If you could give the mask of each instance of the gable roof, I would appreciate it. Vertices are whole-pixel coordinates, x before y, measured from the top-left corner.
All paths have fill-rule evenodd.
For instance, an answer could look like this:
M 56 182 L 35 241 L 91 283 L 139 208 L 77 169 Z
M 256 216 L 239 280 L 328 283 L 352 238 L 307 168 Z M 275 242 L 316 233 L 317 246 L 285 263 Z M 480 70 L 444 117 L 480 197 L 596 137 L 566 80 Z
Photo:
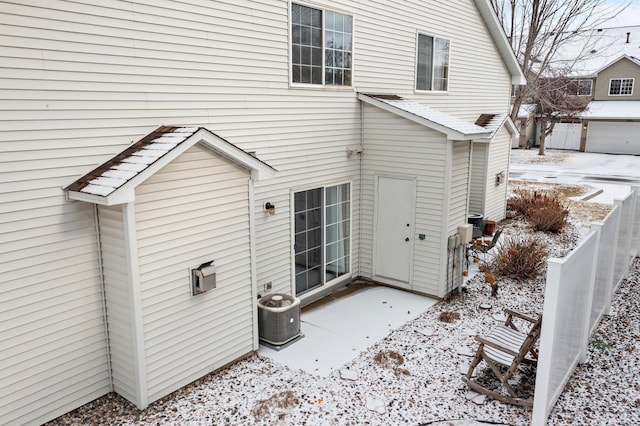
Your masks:
M 526 80 L 516 56 L 492 7 L 490 0 L 474 0 L 480 14 L 490 34 L 493 39 L 500 54 L 511 75 L 511 84 L 516 85 L 522 85 L 526 84 Z
M 606 68 L 623 57 L 627 57 L 636 63 L 640 57 L 640 26 L 626 26 L 622 27 L 602 28 L 585 32 L 574 37 L 571 43 L 567 43 L 556 53 L 552 66 L 561 70 L 566 67 L 570 67 L 569 77 L 576 77 L 595 78 L 598 72 Z M 575 59 L 581 57 L 579 61 Z
M 423 105 L 415 101 L 403 98 L 399 96 L 391 94 L 368 94 L 358 93 L 358 99 L 370 104 L 447 135 L 448 139 L 455 140 L 471 140 L 477 138 L 485 138 L 490 137 L 491 132 L 480 126 L 468 122 L 448 114 Z
M 484 128 L 488 131 L 491 132 L 489 137 L 487 139 L 490 141 L 503 126 L 506 125 L 508 130 L 511 134 L 517 134 L 519 133 L 514 123 L 510 118 L 508 114 L 504 113 L 502 114 L 481 114 L 477 120 L 475 124 Z
M 626 55 L 623 55 L 619 57 L 608 63 L 601 68 L 596 71 L 595 73 L 596 77 L 599 73 L 615 64 L 625 59 L 640 67 L 640 59 Z
M 179 127 L 161 126 L 104 163 L 64 188 L 69 199 L 84 201 L 104 205 L 115 205 L 133 201 L 135 197 L 135 188 L 192 146 L 199 143 L 254 173 L 257 178 L 270 177 L 277 171 L 267 164 L 206 129 L 201 127 Z

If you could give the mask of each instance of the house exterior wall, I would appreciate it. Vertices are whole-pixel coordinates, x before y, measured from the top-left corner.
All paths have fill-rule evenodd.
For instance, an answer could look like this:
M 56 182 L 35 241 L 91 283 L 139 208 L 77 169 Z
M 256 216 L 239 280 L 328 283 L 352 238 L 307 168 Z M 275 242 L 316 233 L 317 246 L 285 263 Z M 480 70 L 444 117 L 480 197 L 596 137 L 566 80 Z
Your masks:
M 449 193 L 449 213 L 447 214 L 448 222 L 447 232 L 449 235 L 457 233 L 457 229 L 459 225 L 467 223 L 468 196 L 469 188 L 470 158 L 471 151 L 470 148 L 470 142 L 464 141 L 457 141 L 452 144 L 451 150 L 452 152 L 451 177 L 450 188 L 448 189 Z
M 441 287 L 444 274 L 443 252 L 441 247 L 442 237 L 445 233 L 448 221 L 446 207 L 448 199 L 445 187 L 446 175 L 450 173 L 450 155 L 446 136 L 371 105 L 364 105 L 364 140 L 361 215 L 360 274 L 367 277 L 373 277 L 374 223 L 375 195 L 375 175 L 417 178 L 414 233 L 413 238 L 413 265 L 411 289 L 423 293 L 438 296 L 442 295 Z M 417 239 L 420 232 L 426 235 L 425 241 Z
M 43 179 L 37 177 L 38 171 L 27 165 L 22 169 L 10 163 L 2 162 L 0 184 L 0 273 L 0 385 L 3 394 L 0 400 L 0 419 L 3 424 L 14 424 L 26 422 L 41 423 L 103 395 L 110 390 L 110 384 L 103 314 L 102 290 L 99 283 L 99 269 L 88 266 L 97 264 L 98 252 L 92 206 L 65 206 L 57 205 L 64 196 L 60 194 L 31 201 L 24 199 L 44 192 L 30 187 L 43 185 Z M 0 154 L 1 161 L 6 160 L 4 154 Z M 93 233 L 84 231 L 93 228 Z
M 484 220 L 490 220 L 499 221 L 505 218 L 506 212 L 506 201 L 508 169 L 510 153 L 511 134 L 504 125 L 494 137 L 488 147 L 487 177 L 485 181 L 485 191 Z M 496 175 L 504 171 L 504 182 L 496 186 Z
M 114 391 L 131 401 L 137 401 L 136 366 L 132 355 L 135 347 L 132 319 L 131 295 L 127 264 L 125 257 L 126 250 L 125 245 L 126 237 L 125 233 L 123 207 L 119 206 L 98 206 L 98 212 L 103 272 L 104 276 L 105 294 L 108 316 L 109 349 Z
M 625 58 L 615 63 L 598 73 L 596 80 L 593 100 L 608 100 L 612 101 L 631 100 L 640 100 L 640 89 L 638 85 L 640 84 L 640 66 Z M 635 78 L 632 96 L 609 96 L 609 83 L 611 78 Z
M 472 158 L 471 171 L 468 214 L 480 214 L 484 215 L 485 194 L 488 176 L 487 174 L 489 145 L 486 143 L 472 143 Z
M 0 332 L 3 354 L 13 363 L 0 384 L 14 396 L 0 402 L 0 419 L 19 417 L 24 421 L 45 421 L 107 392 L 110 388 L 103 328 L 99 262 L 96 247 L 96 226 L 90 205 L 65 200 L 62 188 L 163 123 L 206 127 L 279 170 L 279 178 L 255 184 L 257 280 L 259 292 L 265 282 L 272 282 L 274 291 L 292 292 L 290 191 L 341 181 L 353 181 L 353 212 L 359 212 L 360 158 L 345 156 L 346 147 L 360 145 L 361 125 L 356 90 L 396 93 L 416 98 L 429 105 L 471 121 L 481 113 L 507 111 L 510 77 L 472 1 L 460 0 L 445 3 L 375 2 L 357 0 L 340 2 L 337 9 L 354 15 L 354 87 L 341 89 L 293 87 L 289 84 L 288 2 L 267 0 L 163 2 L 161 6 L 147 2 L 106 0 L 98 3 L 51 1 L 45 7 L 1 2 L 0 11 L 5 18 L 0 60 L 10 66 L 1 70 L 2 98 L 0 105 L 0 174 L 2 259 L 0 263 L 0 312 L 19 325 Z M 451 39 L 449 93 L 414 93 L 415 40 L 417 31 Z M 163 295 L 147 285 L 146 264 L 142 267 L 145 310 L 153 311 L 155 303 L 166 303 Z M 150 354 L 152 395 L 168 387 L 158 369 L 162 363 Z M 358 215 L 354 215 L 352 251 L 360 252 Z M 443 221 L 437 208 L 425 206 L 429 221 Z M 268 216 L 262 207 L 267 200 L 277 205 L 276 215 Z M 85 336 L 80 350 L 71 344 L 78 332 Z M 310 5 L 333 8 L 337 2 L 318 0 Z M 35 374 L 34 365 L 41 365 L 50 382 Z M 145 323 L 152 335 L 162 318 Z M 439 255 L 436 248 L 424 248 L 423 256 Z M 32 338 L 29 345 L 18 345 L 17 338 Z M 358 259 L 354 259 L 354 274 L 362 261 Z M 437 290 L 425 287 L 426 294 Z M 178 353 L 168 363 L 176 363 Z
M 149 403 L 252 351 L 253 345 L 253 309 L 249 221 L 249 172 L 216 155 L 202 145 L 196 144 L 137 188 L 135 206 L 145 351 Z M 212 291 L 195 296 L 191 295 L 190 270 L 210 260 L 215 260 L 217 285 Z

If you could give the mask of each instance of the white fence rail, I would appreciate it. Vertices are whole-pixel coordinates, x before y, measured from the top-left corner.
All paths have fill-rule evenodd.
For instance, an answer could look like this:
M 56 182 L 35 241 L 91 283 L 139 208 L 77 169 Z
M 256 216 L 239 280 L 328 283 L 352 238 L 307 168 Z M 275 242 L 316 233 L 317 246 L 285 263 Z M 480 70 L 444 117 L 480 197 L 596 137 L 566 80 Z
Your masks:
M 640 230 L 640 187 L 634 187 L 626 197 L 614 201 L 614 207 L 603 221 L 592 224 L 592 232 L 565 259 L 548 259 L 548 265 L 537 371 L 532 419 L 533 426 L 545 425 L 548 416 L 578 364 L 585 361 L 589 340 L 603 315 L 609 312 L 612 297 L 628 271 L 630 264 L 639 252 Z

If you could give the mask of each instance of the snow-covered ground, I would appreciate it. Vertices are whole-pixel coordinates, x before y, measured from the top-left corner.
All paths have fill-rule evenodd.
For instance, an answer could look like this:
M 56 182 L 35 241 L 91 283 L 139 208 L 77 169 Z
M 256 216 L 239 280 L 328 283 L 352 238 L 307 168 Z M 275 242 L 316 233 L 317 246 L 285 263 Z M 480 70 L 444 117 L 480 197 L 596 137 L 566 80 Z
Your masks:
M 338 363 L 321 367 L 288 367 L 286 359 L 274 360 L 265 352 L 240 361 L 227 368 L 207 376 L 140 411 L 117 395 L 110 394 L 55 420 L 50 424 L 206 424 L 251 425 L 255 424 L 308 425 L 404 425 L 433 424 L 447 420 L 460 420 L 459 424 L 479 424 L 483 421 L 500 424 L 525 425 L 530 423 L 531 410 L 506 404 L 470 394 L 461 379 L 477 346 L 473 336 L 486 333 L 496 324 L 503 320 L 502 309 L 507 307 L 531 314 L 541 312 L 545 274 L 525 284 L 502 280 L 497 298 L 491 297 L 491 288 L 472 270 L 461 296 L 434 304 L 420 298 L 422 305 L 406 307 L 391 293 L 367 293 L 380 287 L 363 289 L 309 311 L 309 324 L 322 324 L 319 312 L 334 316 L 331 328 L 337 329 L 350 319 L 337 317 L 330 305 L 339 306 L 342 299 L 354 304 L 366 301 L 383 305 L 377 316 L 387 315 L 394 309 L 402 307 L 393 318 L 376 326 L 366 320 L 359 327 L 365 343 L 360 346 L 353 340 L 349 346 L 352 354 L 346 361 L 327 355 L 322 359 Z M 636 296 L 640 281 L 640 261 L 637 260 L 613 301 L 611 315 L 602 321 L 592 340 L 586 364 L 579 366 L 549 417 L 549 425 L 640 425 L 640 298 Z M 586 231 L 581 218 L 572 223 L 562 235 L 546 237 L 552 256 L 563 256 Z M 503 223 L 505 235 L 523 231 L 522 222 Z M 450 323 L 438 320 L 442 312 L 456 312 L 461 318 Z M 523 381 L 525 390 L 532 390 L 533 378 L 524 374 Z M 315 352 L 300 354 L 315 361 Z M 526 160 L 514 158 L 512 164 L 526 164 Z M 480 309 L 482 304 L 490 304 L 492 309 Z

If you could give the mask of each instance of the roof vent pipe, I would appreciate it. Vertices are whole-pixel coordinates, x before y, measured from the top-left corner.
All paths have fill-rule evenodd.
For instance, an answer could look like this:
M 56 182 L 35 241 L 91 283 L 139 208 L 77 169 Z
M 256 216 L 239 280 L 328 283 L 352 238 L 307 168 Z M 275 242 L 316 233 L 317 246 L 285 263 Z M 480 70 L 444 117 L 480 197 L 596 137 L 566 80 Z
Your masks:
M 627 38 L 626 39 L 626 43 L 630 43 L 630 34 L 632 33 L 628 32 L 626 34 Z

